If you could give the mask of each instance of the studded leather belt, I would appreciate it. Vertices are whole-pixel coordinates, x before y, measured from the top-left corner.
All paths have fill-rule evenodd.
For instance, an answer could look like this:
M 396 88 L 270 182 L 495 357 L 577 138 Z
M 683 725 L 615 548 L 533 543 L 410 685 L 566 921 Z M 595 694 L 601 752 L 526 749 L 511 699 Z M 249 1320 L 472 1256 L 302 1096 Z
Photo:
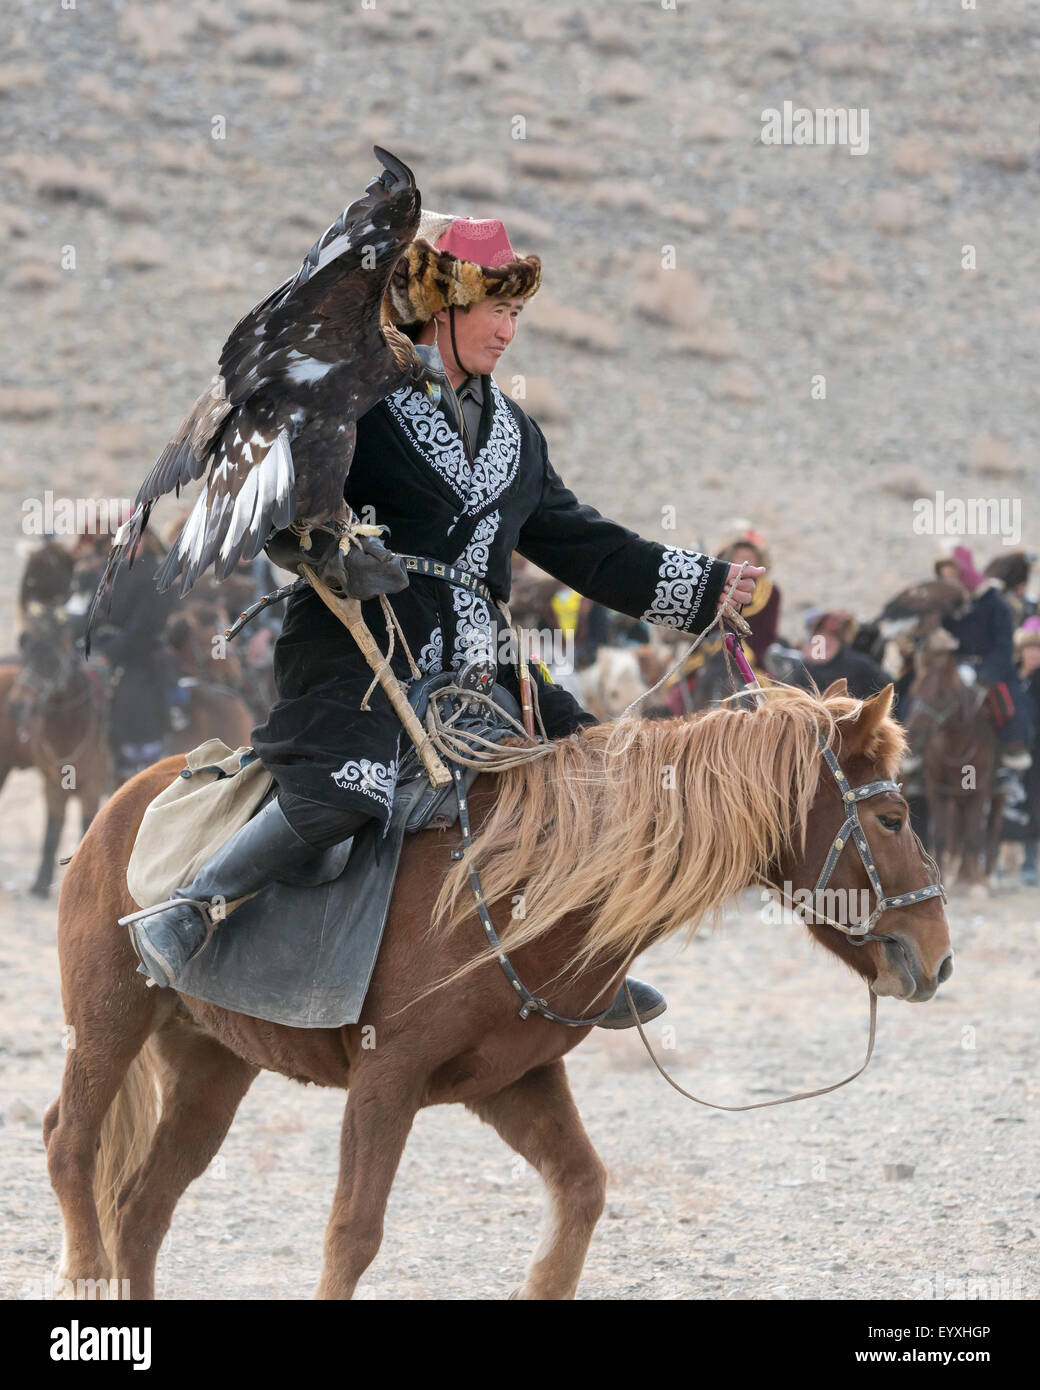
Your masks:
M 494 604 L 494 598 L 487 584 L 477 576 L 449 564 L 425 557 L 403 554 L 398 557 L 404 561 L 406 570 L 442 580 L 457 587 L 467 589 L 489 602 Z

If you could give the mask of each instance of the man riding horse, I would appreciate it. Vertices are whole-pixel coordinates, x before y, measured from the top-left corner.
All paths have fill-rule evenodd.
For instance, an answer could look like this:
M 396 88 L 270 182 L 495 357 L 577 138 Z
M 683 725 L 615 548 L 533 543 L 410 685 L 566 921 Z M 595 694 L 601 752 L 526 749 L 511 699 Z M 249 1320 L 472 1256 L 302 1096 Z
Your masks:
M 344 497 L 361 520 L 387 526 L 397 552 L 435 561 L 447 575 L 410 568 L 375 541 L 345 557 L 333 538 L 314 532 L 305 551 L 292 529 L 271 536 L 265 549 L 279 567 L 315 566 L 333 590 L 363 600 L 362 613 L 373 631 L 384 622 L 378 595 L 391 594 L 397 620 L 423 674 L 453 670 L 462 685 L 468 668 L 493 669 L 500 653 L 495 604 L 510 597 L 510 558 L 516 550 L 569 587 L 634 618 L 697 634 L 714 619 L 724 597 L 736 607 L 749 600 L 761 568 L 731 566 L 704 554 L 646 540 L 578 501 L 553 468 L 541 428 L 499 387 L 492 374 L 516 333 L 521 311 L 540 286 L 540 258 L 516 256 L 502 222 L 423 214 L 418 232 L 394 268 L 383 312 L 447 377 L 442 393 L 408 382 L 362 415 Z M 376 684 L 364 711 L 361 707 L 373 675 L 352 637 L 309 585 L 292 594 L 274 654 L 278 700 L 251 740 L 264 765 L 275 775 L 279 792 L 177 894 L 186 901 L 142 920 L 133 928 L 143 974 L 168 987 L 208 938 L 203 914 L 189 901 L 227 901 L 251 893 L 374 821 L 387 829 L 402 752 L 402 726 L 383 688 Z M 550 738 L 564 738 L 593 720 L 566 691 L 534 673 L 540 710 Z M 655 1017 L 665 1006 L 658 992 L 632 981 L 639 1017 Z M 621 991 L 606 1026 L 634 1024 Z M 406 654 L 398 642 L 391 668 L 405 682 L 410 675 Z M 497 678 L 517 695 L 516 671 L 501 670 Z

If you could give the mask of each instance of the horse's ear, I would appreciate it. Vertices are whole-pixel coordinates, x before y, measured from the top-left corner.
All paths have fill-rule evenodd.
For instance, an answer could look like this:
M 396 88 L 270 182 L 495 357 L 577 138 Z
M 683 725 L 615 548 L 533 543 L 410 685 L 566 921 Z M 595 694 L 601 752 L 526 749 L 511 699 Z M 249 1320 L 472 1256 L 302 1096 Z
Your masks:
M 822 698 L 825 700 L 833 696 L 848 696 L 847 682 L 846 678 L 839 678 L 831 683 L 823 693 Z
M 894 687 L 891 682 L 878 693 L 864 702 L 860 714 L 848 735 L 849 751 L 859 753 L 869 758 L 875 758 L 881 749 L 884 732 L 882 727 L 890 717 L 894 696 Z

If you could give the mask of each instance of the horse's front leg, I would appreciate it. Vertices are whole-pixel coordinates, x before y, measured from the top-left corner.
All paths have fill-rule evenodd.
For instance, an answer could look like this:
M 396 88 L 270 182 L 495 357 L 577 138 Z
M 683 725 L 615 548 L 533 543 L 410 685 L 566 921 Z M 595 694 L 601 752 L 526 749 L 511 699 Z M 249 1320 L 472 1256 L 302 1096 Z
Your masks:
M 342 1129 L 340 1168 L 334 1204 L 326 1232 L 322 1276 L 316 1295 L 322 1299 L 350 1299 L 359 1279 L 378 1252 L 382 1238 L 386 1203 L 419 1103 L 423 1082 L 413 1074 L 397 1073 L 374 1061 L 352 1073 Z
M 34 896 L 47 897 L 53 878 L 56 855 L 65 819 L 67 796 L 62 788 L 48 778 L 45 782 L 46 814 L 46 825 L 40 862 L 36 878 L 30 890 Z
M 531 1071 L 489 1099 L 469 1104 L 469 1108 L 498 1131 L 503 1140 L 535 1167 L 546 1185 L 549 1205 L 542 1237 L 516 1298 L 527 1300 L 558 1300 L 574 1298 L 592 1234 L 604 1207 L 607 1170 L 592 1146 L 573 1099 L 562 1059 Z

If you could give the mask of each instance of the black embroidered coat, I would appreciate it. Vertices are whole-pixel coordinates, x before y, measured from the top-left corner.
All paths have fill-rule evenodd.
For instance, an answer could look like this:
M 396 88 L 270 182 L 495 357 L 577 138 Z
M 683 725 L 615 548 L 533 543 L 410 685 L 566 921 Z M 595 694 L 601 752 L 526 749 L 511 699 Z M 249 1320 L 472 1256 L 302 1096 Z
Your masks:
M 489 377 L 483 377 L 484 407 L 472 462 L 444 413 L 425 391 L 404 388 L 383 400 L 359 421 L 356 450 L 346 488 L 346 499 L 363 518 L 388 525 L 392 549 L 445 561 L 482 577 L 497 600 L 509 599 L 511 554 L 515 549 L 560 581 L 608 607 L 638 618 L 697 634 L 712 620 L 727 572 L 726 564 L 712 557 L 647 541 L 579 502 L 552 467 L 542 431 Z M 284 789 L 327 805 L 360 810 L 387 823 L 405 735 L 380 686 L 372 692 L 368 713 L 359 709 L 373 674 L 347 631 L 310 589 L 292 596 L 275 650 L 275 675 L 280 698 L 252 740 L 262 760 Z M 426 674 L 455 668 L 483 652 L 498 655 L 494 611 L 483 598 L 432 577 L 413 575 L 408 589 L 390 598 L 420 669 Z M 563 736 L 590 719 L 565 690 L 539 681 L 539 698 L 549 736 Z M 362 606 L 369 628 L 385 648 L 385 622 L 378 600 Z M 398 642 L 392 668 L 406 681 L 410 671 Z

